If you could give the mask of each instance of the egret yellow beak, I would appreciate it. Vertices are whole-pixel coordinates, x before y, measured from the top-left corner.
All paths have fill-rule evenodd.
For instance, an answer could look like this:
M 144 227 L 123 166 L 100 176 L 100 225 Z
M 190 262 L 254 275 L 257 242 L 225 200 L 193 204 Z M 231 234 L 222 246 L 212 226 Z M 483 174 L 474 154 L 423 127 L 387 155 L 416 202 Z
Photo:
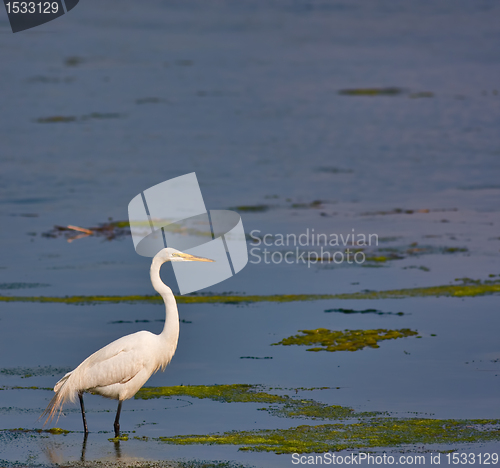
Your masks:
M 194 256 L 189 254 L 183 253 L 174 253 L 173 256 L 178 257 L 180 257 L 187 261 L 191 261 L 210 262 L 214 262 L 214 260 L 202 257 Z

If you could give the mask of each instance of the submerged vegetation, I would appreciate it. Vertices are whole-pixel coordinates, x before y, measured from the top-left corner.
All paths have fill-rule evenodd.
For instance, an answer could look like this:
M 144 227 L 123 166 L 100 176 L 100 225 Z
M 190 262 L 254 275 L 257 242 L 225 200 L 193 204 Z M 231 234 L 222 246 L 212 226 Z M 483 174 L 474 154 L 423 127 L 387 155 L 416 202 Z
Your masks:
M 455 444 L 500 441 L 500 419 L 473 419 L 469 420 L 404 418 L 391 417 L 388 413 L 374 412 L 357 412 L 352 408 L 322 403 L 317 401 L 284 394 L 285 390 L 306 391 L 315 389 L 299 388 L 295 389 L 269 388 L 259 385 L 234 384 L 229 385 L 154 387 L 144 387 L 134 397 L 140 399 L 183 397 L 214 400 L 223 403 L 257 403 L 267 405 L 257 409 L 278 417 L 333 421 L 332 423 L 315 425 L 302 425 L 285 429 L 261 429 L 249 431 L 230 431 L 219 434 L 195 435 L 183 435 L 155 438 L 137 435 L 133 439 L 145 441 L 154 440 L 171 444 L 184 445 L 201 444 L 232 445 L 239 446 L 239 450 L 248 451 L 273 452 L 278 454 L 295 453 L 323 453 L 350 449 L 389 448 L 410 445 L 412 450 L 426 450 L 426 445 L 444 444 L 448 450 Z M 66 435 L 72 431 L 59 428 L 33 430 L 20 428 L 0 431 L 10 437 L 23 433 L 30 435 L 43 434 Z M 108 439 L 113 442 L 127 441 L 129 437 L 125 434 L 121 437 Z
M 413 243 L 408 246 L 400 246 L 377 248 L 371 248 L 371 242 L 376 242 L 376 239 L 370 239 L 376 235 L 371 233 L 369 236 L 362 235 L 350 245 L 350 240 L 342 239 L 340 243 L 337 238 L 333 238 L 328 246 L 316 247 L 312 250 L 307 250 L 297 247 L 293 240 L 290 244 L 282 244 L 284 238 L 276 236 L 275 246 L 285 246 L 292 250 L 279 249 L 274 251 L 266 248 L 250 248 L 250 254 L 256 263 L 268 263 L 294 260 L 298 265 L 315 265 L 319 264 L 326 265 L 331 264 L 336 268 L 343 263 L 352 266 L 371 267 L 375 264 L 387 263 L 387 262 L 425 255 L 456 254 L 467 253 L 468 249 L 464 247 L 455 247 L 420 245 Z M 261 240 L 256 237 L 253 241 L 254 242 Z M 429 272 L 424 266 L 420 268 Z M 337 246 L 338 250 L 333 249 Z
M 264 212 L 269 210 L 270 206 L 270 205 L 265 204 L 262 204 L 258 205 L 242 205 L 229 208 L 232 210 L 243 212 Z
M 34 368 L 19 367 L 13 368 L 0 368 L 0 374 L 11 376 L 21 376 L 21 378 L 26 378 L 38 376 L 54 376 L 64 374 L 71 371 L 73 368 L 63 367 L 43 366 L 39 366 Z
M 370 97 L 379 96 L 394 96 L 403 94 L 407 94 L 410 98 L 414 99 L 419 98 L 430 98 L 434 97 L 434 93 L 429 91 L 410 92 L 398 87 L 386 87 L 384 88 L 359 88 L 343 89 L 338 92 L 340 95 L 357 96 L 366 96 Z
M 464 247 L 443 247 L 427 245 L 420 245 L 416 243 L 413 243 L 408 246 L 390 247 L 386 247 L 380 248 L 375 251 L 370 253 L 366 252 L 366 262 L 380 262 L 384 263 L 393 260 L 400 260 L 411 257 L 418 257 L 424 255 L 449 254 L 465 253 L 469 250 Z
M 470 443 L 477 442 L 500 441 L 499 420 L 447 420 L 414 418 L 410 419 L 384 418 L 374 418 L 350 424 L 303 425 L 286 429 L 274 429 L 247 431 L 234 431 L 210 435 L 192 435 L 158 438 L 163 442 L 182 445 L 200 444 L 239 445 L 239 450 L 269 452 L 280 454 L 299 453 L 321 453 L 352 449 L 392 447 L 411 444 L 414 449 L 416 445 Z
M 146 399 L 179 396 L 187 396 L 200 399 L 209 399 L 221 402 L 247 402 L 270 403 L 272 404 L 288 402 L 288 397 L 284 397 L 277 395 L 267 393 L 262 391 L 264 387 L 257 385 L 235 384 L 229 385 L 194 385 L 182 386 L 160 387 L 143 387 L 135 396 L 136 399 Z
M 73 116 L 69 116 L 57 115 L 45 117 L 41 117 L 35 120 L 37 123 L 41 123 L 45 124 L 50 123 L 67 123 L 79 121 L 84 121 L 98 119 L 96 120 L 111 119 L 116 119 L 124 117 L 119 113 L 106 113 L 94 112 L 90 114 L 83 115 L 79 117 Z
M 231 293 L 212 295 L 213 294 L 176 296 L 177 302 L 190 304 L 201 303 L 228 304 L 266 302 L 278 302 L 282 303 L 300 301 L 326 300 L 333 299 L 339 300 L 346 299 L 379 299 L 413 297 L 471 297 L 500 293 L 500 280 L 474 280 L 462 278 L 460 284 L 378 291 L 367 291 L 339 294 L 293 294 L 271 295 L 235 295 Z M 162 298 L 157 295 L 100 296 L 71 296 L 61 297 L 39 296 L 8 296 L 0 295 L 0 302 L 28 302 L 51 303 L 81 304 L 112 303 L 126 302 L 133 303 L 137 302 L 158 303 L 162 302 Z
M 28 429 L 24 428 L 8 429 L 0 429 L 0 433 L 2 432 L 17 433 L 21 433 L 52 434 L 57 435 L 61 434 L 64 435 L 74 432 L 72 431 L 71 431 L 55 427 L 54 428 L 48 429 Z
M 336 299 L 378 299 L 393 298 L 416 297 L 472 297 L 493 294 L 500 292 L 500 283 L 497 281 L 488 281 L 479 282 L 473 284 L 464 282 L 458 285 L 448 285 L 429 287 L 401 289 L 381 291 L 370 291 L 347 294 L 341 294 L 337 295 Z
M 135 399 L 167 398 L 184 396 L 201 399 L 209 399 L 220 402 L 229 403 L 256 403 L 272 405 L 258 410 L 266 411 L 275 416 L 289 418 L 321 419 L 326 420 L 340 420 L 375 416 L 381 413 L 369 413 L 363 412 L 357 413 L 353 408 L 336 405 L 329 405 L 309 399 L 293 398 L 285 394 L 281 395 L 269 393 L 265 387 L 260 385 L 232 384 L 234 385 L 198 385 L 163 387 L 144 387 L 135 395 Z M 298 391 L 307 389 L 295 389 Z
M 108 438 L 109 441 L 113 442 L 128 441 L 129 438 L 127 434 L 121 434 L 123 435 L 116 436 L 112 438 Z
M 403 93 L 403 89 L 396 87 L 387 87 L 385 88 L 359 88 L 343 89 L 338 92 L 340 95 L 359 96 L 380 96 L 378 95 L 391 96 L 398 95 Z
M 418 335 L 418 332 L 409 329 L 393 330 L 380 329 L 370 330 L 356 330 L 334 331 L 322 328 L 312 330 L 299 330 L 303 335 L 295 335 L 284 339 L 277 343 L 272 344 L 288 346 L 292 345 L 315 346 L 306 350 L 308 351 L 327 351 L 331 352 L 340 351 L 355 351 L 360 350 L 366 347 L 379 348 L 378 342 L 380 341 L 401 338 Z
M 414 214 L 442 212 L 454 212 L 459 211 L 455 208 L 443 209 L 429 209 L 425 208 L 419 209 L 408 209 L 396 208 L 386 211 L 379 211 L 365 212 L 360 214 L 364 216 L 383 215 L 387 215 L 408 214 Z
M 47 287 L 51 285 L 50 284 L 42 283 L 24 283 L 18 282 L 16 283 L 0 283 L 0 289 L 6 290 L 27 289 L 43 287 Z
M 346 314 L 366 314 L 370 313 L 380 315 L 394 315 L 403 316 L 405 312 L 387 312 L 381 311 L 377 309 L 369 309 L 359 310 L 340 308 L 333 308 L 335 309 L 330 309 L 324 310 L 325 313 L 329 313 L 334 312 Z

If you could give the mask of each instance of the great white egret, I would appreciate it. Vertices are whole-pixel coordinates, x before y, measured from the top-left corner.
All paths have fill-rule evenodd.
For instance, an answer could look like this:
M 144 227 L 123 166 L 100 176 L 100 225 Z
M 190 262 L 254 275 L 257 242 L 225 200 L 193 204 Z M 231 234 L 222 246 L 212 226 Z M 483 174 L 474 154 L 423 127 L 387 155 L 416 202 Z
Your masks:
M 114 425 L 115 437 L 119 436 L 119 420 L 123 400 L 131 399 L 145 383 L 151 375 L 160 369 L 164 370 L 173 357 L 177 346 L 179 333 L 179 317 L 176 301 L 171 289 L 161 281 L 160 268 L 166 261 L 177 262 L 193 261 L 214 262 L 212 260 L 184 253 L 172 248 L 164 248 L 153 257 L 150 272 L 150 276 L 153 287 L 162 297 L 165 303 L 166 315 L 163 331 L 158 335 L 143 331 L 122 337 L 97 351 L 57 382 L 54 388 L 56 393 L 41 416 L 47 416 L 45 423 L 54 418 L 57 411 L 61 412 L 63 406 L 68 399 L 73 402 L 79 397 L 85 435 L 88 434 L 83 398 L 84 392 L 101 395 L 119 401 Z

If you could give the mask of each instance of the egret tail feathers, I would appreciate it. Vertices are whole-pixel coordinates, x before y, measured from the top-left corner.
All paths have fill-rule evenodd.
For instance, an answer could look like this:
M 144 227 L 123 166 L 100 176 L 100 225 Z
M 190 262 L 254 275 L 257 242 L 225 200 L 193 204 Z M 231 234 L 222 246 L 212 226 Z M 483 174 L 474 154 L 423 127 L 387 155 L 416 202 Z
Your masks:
M 54 392 L 58 392 L 62 385 L 65 384 L 68 379 L 74 371 L 73 371 L 66 373 L 63 378 L 62 378 L 55 384 L 54 388 Z
M 54 390 L 56 393 L 43 413 L 40 415 L 39 420 L 46 416 L 46 418 L 43 424 L 45 426 L 48 422 L 53 420 L 58 412 L 57 422 L 62 412 L 62 408 L 68 399 L 71 401 L 75 401 L 77 393 L 72 387 L 68 380 L 71 374 L 72 373 L 68 373 L 55 385 Z

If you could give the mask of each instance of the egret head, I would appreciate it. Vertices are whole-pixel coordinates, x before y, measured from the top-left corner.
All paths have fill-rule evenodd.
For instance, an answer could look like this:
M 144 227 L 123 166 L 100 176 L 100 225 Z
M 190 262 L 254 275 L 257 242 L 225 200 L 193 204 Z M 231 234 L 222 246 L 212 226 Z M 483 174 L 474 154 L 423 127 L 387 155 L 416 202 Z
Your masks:
M 164 248 L 157 253 L 154 258 L 162 261 L 162 263 L 169 261 L 174 262 L 199 261 L 202 262 L 213 262 L 215 261 L 207 258 L 200 257 L 185 253 L 173 248 Z

